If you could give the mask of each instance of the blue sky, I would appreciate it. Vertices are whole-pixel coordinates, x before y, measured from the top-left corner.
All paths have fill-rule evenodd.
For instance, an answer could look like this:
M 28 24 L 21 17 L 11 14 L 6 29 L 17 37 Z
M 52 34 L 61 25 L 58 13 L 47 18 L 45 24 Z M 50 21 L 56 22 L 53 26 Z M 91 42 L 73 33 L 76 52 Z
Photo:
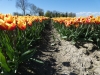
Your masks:
M 27 1 L 36 5 L 36 6 L 41 8 L 45 10 L 44 11 L 50 10 L 51 11 L 56 10 L 62 12 L 73 12 L 77 14 L 77 16 L 81 16 L 85 15 L 83 16 L 92 15 L 100 15 L 100 0 L 29 0 Z M 21 10 L 17 8 L 16 9 L 15 3 L 16 5 L 16 0 L 0 0 L 0 12 L 4 14 L 9 13 L 13 14 L 11 13 L 16 12 L 21 12 Z

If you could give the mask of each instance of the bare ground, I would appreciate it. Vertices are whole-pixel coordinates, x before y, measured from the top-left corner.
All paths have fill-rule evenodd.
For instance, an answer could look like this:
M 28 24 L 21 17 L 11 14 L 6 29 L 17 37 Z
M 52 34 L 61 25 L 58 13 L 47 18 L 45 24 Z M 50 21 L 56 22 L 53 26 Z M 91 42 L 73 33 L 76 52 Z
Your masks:
M 20 67 L 19 67 L 17 75 L 100 75 L 100 50 L 98 50 L 94 44 L 90 43 L 79 43 L 75 45 L 71 44 L 71 42 L 70 41 L 66 41 L 60 38 L 60 36 L 54 28 L 50 25 L 51 26 L 46 26 L 46 29 L 44 30 L 42 35 L 44 38 L 36 44 L 37 46 L 37 53 L 32 57 L 39 60 L 37 60 L 38 62 L 32 60 L 28 60 L 20 65 Z

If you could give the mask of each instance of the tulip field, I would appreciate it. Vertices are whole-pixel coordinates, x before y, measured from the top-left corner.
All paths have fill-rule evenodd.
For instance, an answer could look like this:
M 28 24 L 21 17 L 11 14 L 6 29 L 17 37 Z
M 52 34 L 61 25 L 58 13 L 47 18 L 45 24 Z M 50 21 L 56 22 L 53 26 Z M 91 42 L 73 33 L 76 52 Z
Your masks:
M 9 14 L 0 14 L 0 70 L 3 75 L 14 75 L 15 72 L 16 74 L 18 67 L 18 65 L 31 57 L 32 57 L 35 52 L 35 47 L 32 47 L 32 44 L 37 40 L 41 39 L 41 35 L 40 34 L 44 28 L 47 23 L 49 19 L 49 18 L 41 16 L 13 16 Z
M 37 40 L 41 39 L 41 33 L 44 29 L 46 25 L 50 24 L 50 19 L 53 23 L 53 25 L 59 33 L 62 39 L 63 38 L 65 40 L 72 41 L 73 43 L 82 42 L 91 42 L 97 45 L 98 49 L 100 46 L 100 16 L 94 17 L 95 16 L 81 17 L 60 17 L 52 18 L 41 16 L 13 16 L 9 14 L 0 14 L 0 71 L 2 74 L 3 75 L 13 75 L 17 72 L 18 66 L 21 63 L 33 56 L 36 50 L 34 46 L 33 45 Z
M 100 45 L 100 16 L 95 17 L 93 16 L 88 16 L 86 17 L 64 17 L 56 18 L 52 18 L 54 25 L 54 26 L 60 34 L 63 39 L 67 40 L 71 40 L 73 44 L 77 43 L 78 42 L 91 42 L 97 45 L 99 49 Z

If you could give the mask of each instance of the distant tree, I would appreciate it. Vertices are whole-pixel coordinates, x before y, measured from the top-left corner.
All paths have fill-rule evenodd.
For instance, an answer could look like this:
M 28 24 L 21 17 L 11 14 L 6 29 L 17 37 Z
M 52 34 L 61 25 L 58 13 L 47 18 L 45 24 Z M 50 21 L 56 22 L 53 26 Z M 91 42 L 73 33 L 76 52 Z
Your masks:
M 48 10 L 45 14 L 46 17 L 53 17 L 52 14 L 52 12 Z
M 60 12 L 57 12 L 57 17 L 60 17 Z
M 60 17 L 64 17 L 64 13 L 61 12 L 60 15 Z
M 75 17 L 76 15 L 76 14 L 71 12 L 67 15 L 70 17 Z
M 17 12 L 13 12 L 13 16 L 14 15 L 22 16 L 22 14 Z
M 38 15 L 40 16 L 44 16 L 44 10 L 40 8 L 37 8 Z
M 71 13 L 64 12 L 66 13 L 62 12 L 59 12 L 55 10 L 53 11 L 47 11 L 45 14 L 46 17 L 75 17 L 76 15 L 77 14 L 70 12 Z
M 55 9 L 52 13 L 52 17 L 57 17 L 57 11 Z
M 73 13 L 73 17 L 76 17 L 76 15 L 77 14 Z
M 65 16 L 66 17 L 68 17 L 68 13 L 66 11 Z
M 26 16 L 31 16 L 31 15 L 27 13 Z
M 30 4 L 29 6 L 29 10 L 31 15 L 36 15 L 38 12 L 37 8 L 34 4 Z
M 29 4 L 27 0 L 16 0 L 16 7 L 21 9 L 23 11 L 23 15 L 27 14 L 26 13 L 27 7 L 28 9 Z

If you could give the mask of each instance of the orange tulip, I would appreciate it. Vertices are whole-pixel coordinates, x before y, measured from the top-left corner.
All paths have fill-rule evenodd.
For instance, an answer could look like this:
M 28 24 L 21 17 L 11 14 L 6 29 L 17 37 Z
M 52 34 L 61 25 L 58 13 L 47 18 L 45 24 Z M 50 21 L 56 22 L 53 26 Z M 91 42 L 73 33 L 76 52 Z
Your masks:
M 75 27 L 79 27 L 79 23 L 77 21 L 75 24 Z
M 4 19 L 4 15 L 2 14 L 0 14 L 0 19 Z
M 7 29 L 5 30 L 14 30 L 16 28 L 16 24 L 12 23 L 11 24 L 7 23 L 5 23 Z
M 16 28 L 16 26 L 22 30 L 26 29 L 26 25 L 31 26 L 32 26 L 32 23 L 35 22 L 43 22 L 45 20 L 50 19 L 48 17 L 40 16 L 13 16 L 9 14 L 7 14 L 5 15 L 0 13 L 0 29 L 5 30 L 12 30 Z M 60 23 L 65 23 L 63 21 L 66 19 L 56 19 L 54 20 Z
M 28 25 L 31 26 L 32 26 L 32 21 L 28 21 Z
M 12 23 L 13 21 L 13 17 L 11 16 L 6 16 L 8 17 L 4 17 L 4 21 L 8 23 Z
M 72 24 L 71 23 L 70 21 L 66 22 L 65 21 L 65 26 L 68 27 Z
M 39 18 L 39 22 L 42 22 L 43 21 L 42 18 Z
M 19 29 L 24 30 L 26 29 L 26 22 L 20 21 L 19 22 L 18 20 L 17 25 L 19 28 Z
M 6 28 L 5 23 L 1 18 L 0 20 L 0 29 L 5 30 Z

